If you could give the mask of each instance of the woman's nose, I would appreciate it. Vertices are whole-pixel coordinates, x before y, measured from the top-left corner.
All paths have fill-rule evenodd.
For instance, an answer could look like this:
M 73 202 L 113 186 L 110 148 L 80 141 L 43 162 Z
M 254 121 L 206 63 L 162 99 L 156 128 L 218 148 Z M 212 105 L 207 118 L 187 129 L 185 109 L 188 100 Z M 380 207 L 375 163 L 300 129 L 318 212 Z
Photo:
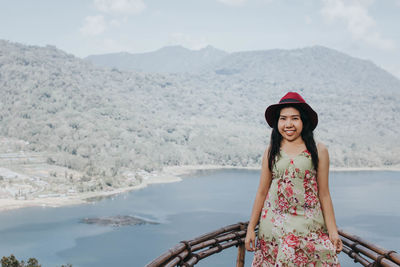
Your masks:
M 288 119 L 286 121 L 286 127 L 291 127 L 293 125 L 292 120 Z

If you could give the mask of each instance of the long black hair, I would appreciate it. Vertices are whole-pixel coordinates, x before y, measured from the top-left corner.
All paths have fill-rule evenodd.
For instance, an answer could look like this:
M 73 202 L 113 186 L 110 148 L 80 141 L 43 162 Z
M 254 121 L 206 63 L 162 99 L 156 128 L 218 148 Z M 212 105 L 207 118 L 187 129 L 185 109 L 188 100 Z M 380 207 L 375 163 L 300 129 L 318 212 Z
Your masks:
M 281 109 L 287 107 L 292 107 L 298 110 L 303 124 L 303 128 L 301 134 L 301 136 L 306 145 L 307 149 L 311 154 L 313 164 L 316 171 L 318 170 L 318 154 L 316 144 L 314 139 L 313 130 L 311 130 L 311 124 L 306 112 L 299 106 L 288 104 L 282 106 L 275 114 L 274 126 L 271 133 L 270 144 L 270 149 L 268 154 L 268 158 L 269 168 L 272 173 L 272 167 L 275 161 L 275 157 L 280 154 L 280 148 L 282 137 L 278 129 L 278 121 L 280 114 Z

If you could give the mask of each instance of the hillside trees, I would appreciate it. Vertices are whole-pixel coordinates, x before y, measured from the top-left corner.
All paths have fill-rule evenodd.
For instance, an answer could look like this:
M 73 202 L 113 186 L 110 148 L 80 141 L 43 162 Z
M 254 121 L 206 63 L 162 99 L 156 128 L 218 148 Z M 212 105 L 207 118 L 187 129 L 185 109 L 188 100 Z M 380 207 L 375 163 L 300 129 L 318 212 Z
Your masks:
M 291 90 L 300 91 L 319 114 L 319 124 L 315 132 L 316 138 L 329 146 L 333 166 L 344 167 L 386 166 L 400 164 L 400 150 L 393 146 L 400 131 L 399 118 L 393 115 L 399 110 L 400 82 L 389 77 L 387 73 L 368 62 L 352 58 L 340 53 L 319 47 L 301 50 L 248 52 L 229 55 L 200 72 L 188 74 L 164 74 L 131 72 L 98 68 L 52 47 L 32 47 L 0 41 L 0 88 L 2 95 L 0 106 L 0 135 L 27 141 L 29 150 L 49 153 L 47 162 L 83 172 L 86 177 L 81 183 L 89 183 L 88 177 L 95 176 L 100 178 L 104 187 L 107 183 L 106 178 L 112 177 L 114 185 L 122 184 L 124 174 L 133 170 L 153 171 L 169 165 L 192 165 L 207 164 L 260 167 L 262 154 L 269 141 L 270 130 L 264 119 L 265 108 L 271 103 L 276 103 L 285 92 Z M 236 69 L 231 73 L 217 74 L 216 69 Z M 391 127 L 386 126 L 388 121 L 392 122 Z

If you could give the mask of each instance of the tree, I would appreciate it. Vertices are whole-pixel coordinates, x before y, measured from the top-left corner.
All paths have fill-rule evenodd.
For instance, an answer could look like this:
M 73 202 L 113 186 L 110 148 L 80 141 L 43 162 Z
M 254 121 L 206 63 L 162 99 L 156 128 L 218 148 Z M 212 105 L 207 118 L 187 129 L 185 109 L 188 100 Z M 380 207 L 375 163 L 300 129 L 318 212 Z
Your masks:
M 39 264 L 37 259 L 33 258 L 29 258 L 26 264 L 25 263 L 23 260 L 20 263 L 12 253 L 9 257 L 6 257 L 4 256 L 1 261 L 2 267 L 41 267 L 41 265 Z

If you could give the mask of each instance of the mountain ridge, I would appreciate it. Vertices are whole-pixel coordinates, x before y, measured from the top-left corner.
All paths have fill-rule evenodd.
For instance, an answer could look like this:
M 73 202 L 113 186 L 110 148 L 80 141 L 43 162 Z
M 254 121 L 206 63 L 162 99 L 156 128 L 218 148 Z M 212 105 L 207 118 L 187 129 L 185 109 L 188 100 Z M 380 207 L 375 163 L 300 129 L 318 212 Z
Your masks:
M 111 57 L 103 58 L 100 64 L 92 55 L 84 59 L 98 66 L 116 68 L 122 70 L 132 70 L 148 72 L 169 73 L 214 73 L 218 75 L 236 75 L 241 73 L 249 77 L 272 76 L 284 81 L 285 76 L 299 74 L 295 78 L 301 80 L 306 80 L 313 76 L 320 76 L 324 78 L 325 83 L 336 83 L 345 76 L 347 79 L 353 79 L 356 83 L 367 79 L 371 87 L 380 87 L 382 83 L 392 83 L 383 87 L 397 88 L 399 85 L 399 79 L 392 74 L 381 68 L 371 61 L 350 56 L 342 52 L 316 44 L 315 46 L 292 49 L 279 49 L 240 51 L 228 53 L 210 46 L 199 50 L 192 50 L 179 46 L 172 46 L 164 47 L 152 52 L 136 54 L 142 56 L 140 62 L 136 62 L 136 68 L 124 67 L 132 58 L 125 56 L 133 54 L 121 54 L 124 64 L 120 64 L 116 62 L 117 58 L 112 59 L 112 54 L 107 54 Z M 219 51 L 219 57 L 212 57 L 212 60 L 201 61 L 194 63 L 197 59 L 192 56 L 206 49 Z M 164 62 L 164 58 L 159 56 L 160 50 L 164 55 L 170 53 L 174 48 L 185 52 L 185 56 L 174 53 L 166 57 L 176 61 L 173 63 Z M 324 71 L 337 75 L 330 77 L 325 75 Z M 144 66 L 140 65 L 147 60 L 150 56 L 149 64 Z M 184 60 L 188 60 L 192 63 L 188 64 L 180 65 Z M 170 66 L 160 70 L 159 65 L 164 66 L 169 65 Z M 379 75 L 370 75 L 379 71 Z M 296 73 L 291 70 L 296 68 Z M 107 63 L 108 59 L 112 63 Z M 309 63 L 304 66 L 304 62 Z M 275 73 L 274 69 L 279 69 Z M 368 76 L 363 74 L 368 72 Z M 355 73 L 356 66 L 358 68 Z M 346 77 L 350 75 L 354 77 Z M 328 62 L 321 62 L 324 60 Z
M 123 70 L 128 70 L 165 73 L 172 72 L 184 72 L 188 69 L 198 69 L 205 65 L 210 64 L 227 53 L 211 46 L 208 46 L 199 50 L 191 50 L 178 45 L 179 46 L 169 46 L 163 47 L 155 51 L 142 53 L 133 53 L 123 52 L 98 55 L 90 55 L 84 59 L 98 66 L 103 67 L 117 68 Z

